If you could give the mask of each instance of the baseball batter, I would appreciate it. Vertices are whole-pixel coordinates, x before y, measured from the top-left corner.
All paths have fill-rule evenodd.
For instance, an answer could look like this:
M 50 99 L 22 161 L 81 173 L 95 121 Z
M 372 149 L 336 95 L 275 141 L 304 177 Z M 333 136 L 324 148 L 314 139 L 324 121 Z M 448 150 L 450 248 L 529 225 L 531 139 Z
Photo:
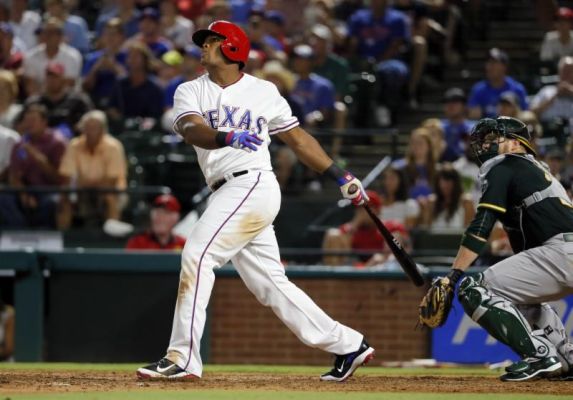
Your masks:
M 458 297 L 466 313 L 494 337 L 509 346 L 523 359 L 506 368 L 506 373 L 499 378 L 504 381 L 526 381 L 545 377 L 570 376 L 573 371 L 573 349 L 560 318 L 546 302 L 562 298 L 573 293 L 573 207 L 563 187 L 535 157 L 526 125 L 517 119 L 506 117 L 481 119 L 470 134 L 470 144 L 481 164 L 479 177 L 481 182 L 482 194 L 476 215 L 464 234 L 460 248 L 449 276 L 434 283 L 454 286 L 484 247 L 496 220 L 500 220 L 508 234 L 514 255 L 490 267 L 482 274 L 466 277 L 461 281 Z
M 193 40 L 202 50 L 201 62 L 207 70 L 207 74 L 179 86 L 174 97 L 175 120 L 173 129 L 196 148 L 200 167 L 212 191 L 207 208 L 192 230 L 182 254 L 182 267 L 170 343 L 164 359 L 137 370 L 138 377 L 163 379 L 201 377 L 203 368 L 199 349 L 206 318 L 206 310 L 215 280 L 214 270 L 231 261 L 248 288 L 263 305 L 271 307 L 274 312 L 301 341 L 308 345 L 337 355 L 333 369 L 320 377 L 323 381 L 344 381 L 359 367 L 373 358 L 374 352 L 360 333 L 332 319 L 301 290 L 288 280 L 280 260 L 279 250 L 272 224 L 280 208 L 281 192 L 272 170 L 268 148 L 272 136 L 276 136 L 292 148 L 300 160 L 315 171 L 326 173 L 338 181 L 343 196 L 358 206 L 368 200 L 359 180 L 336 166 L 313 137 L 300 128 L 287 103 L 273 84 L 241 72 L 247 59 L 250 47 L 248 37 L 239 27 L 227 21 L 215 21 L 207 29 L 194 32 Z

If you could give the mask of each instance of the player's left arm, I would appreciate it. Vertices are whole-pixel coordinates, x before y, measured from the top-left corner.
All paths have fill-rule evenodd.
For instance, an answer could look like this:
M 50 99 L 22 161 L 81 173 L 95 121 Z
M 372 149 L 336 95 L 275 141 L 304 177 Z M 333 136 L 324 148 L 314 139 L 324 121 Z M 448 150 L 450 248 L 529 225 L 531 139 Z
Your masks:
M 281 140 L 291 148 L 301 162 L 313 170 L 317 172 L 326 174 L 335 179 L 340 187 L 343 197 L 352 201 L 354 205 L 360 205 L 369 200 L 360 181 L 349 172 L 344 170 L 337 166 L 314 137 L 309 134 L 303 129 L 298 126 L 287 131 L 276 134 Z M 358 190 L 350 189 L 354 184 Z

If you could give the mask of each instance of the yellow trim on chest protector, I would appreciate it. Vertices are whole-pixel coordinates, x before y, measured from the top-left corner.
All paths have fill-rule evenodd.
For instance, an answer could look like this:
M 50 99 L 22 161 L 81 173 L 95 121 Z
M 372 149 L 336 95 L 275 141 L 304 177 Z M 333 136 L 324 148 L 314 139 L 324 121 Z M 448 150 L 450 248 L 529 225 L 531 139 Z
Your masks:
M 506 209 L 502 207 L 489 203 L 480 203 L 478 204 L 478 208 L 481 207 L 488 208 L 498 212 L 505 213 L 506 211 Z

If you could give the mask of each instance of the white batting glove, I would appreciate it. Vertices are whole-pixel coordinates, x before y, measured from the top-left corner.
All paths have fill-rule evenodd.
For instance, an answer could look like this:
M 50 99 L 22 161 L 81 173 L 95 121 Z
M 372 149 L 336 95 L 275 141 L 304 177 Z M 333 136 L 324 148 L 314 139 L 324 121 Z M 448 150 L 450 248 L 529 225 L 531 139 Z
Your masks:
M 343 198 L 350 200 L 354 206 L 360 206 L 364 204 L 369 201 L 369 197 L 367 195 L 365 190 L 362 185 L 361 181 L 354 176 L 349 172 L 345 172 L 345 175 L 337 180 L 339 186 L 342 194 Z

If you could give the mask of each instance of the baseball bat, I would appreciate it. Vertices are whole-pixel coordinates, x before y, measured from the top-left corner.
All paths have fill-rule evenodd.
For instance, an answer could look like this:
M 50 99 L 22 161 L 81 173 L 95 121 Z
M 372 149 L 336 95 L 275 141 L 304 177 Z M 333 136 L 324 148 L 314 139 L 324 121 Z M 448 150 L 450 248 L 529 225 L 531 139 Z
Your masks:
M 384 238 L 402 269 L 416 286 L 423 286 L 425 282 L 424 279 L 418 270 L 415 263 L 404 249 L 400 243 L 390 232 L 379 218 L 371 209 L 366 202 L 363 206 L 366 211 Z M 348 191 L 351 194 L 355 193 L 358 189 L 357 185 L 352 185 Z

